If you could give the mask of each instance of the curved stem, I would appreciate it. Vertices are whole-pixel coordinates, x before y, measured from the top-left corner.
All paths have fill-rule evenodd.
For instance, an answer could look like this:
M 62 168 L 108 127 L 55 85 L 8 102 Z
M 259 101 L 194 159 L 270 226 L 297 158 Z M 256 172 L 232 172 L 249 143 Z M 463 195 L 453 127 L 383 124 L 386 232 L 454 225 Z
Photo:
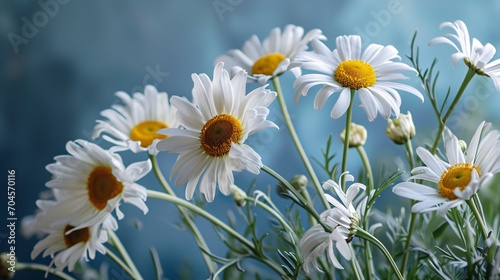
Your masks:
M 298 152 L 312 181 L 316 191 L 324 207 L 328 210 L 329 205 L 324 195 L 324 192 L 315 172 L 301 144 L 294 127 L 289 114 L 278 77 L 273 77 L 272 80 L 273 85 L 277 93 L 278 100 L 284 120 L 288 128 L 290 134 Z
M 389 262 L 390 265 L 394 271 L 396 275 L 399 280 L 403 280 L 404 279 L 395 262 L 390 253 L 382 243 L 376 238 L 368 232 L 362 229 L 363 228 L 358 228 L 357 231 L 356 236 L 357 236 L 366 240 L 367 240 L 372 243 L 380 249 Z
M 473 199 L 470 199 L 466 201 L 466 202 L 472 211 L 476 219 L 484 239 L 487 247 L 491 246 L 490 245 L 489 238 L 489 232 L 481 214 L 478 210 L 478 209 Z M 477 194 L 473 195 L 476 196 Z
M 119 266 L 133 279 L 138 279 L 135 277 L 138 277 L 120 258 L 107 248 L 106 249 L 106 255 L 109 257 Z
M 176 204 L 190 210 L 206 219 L 210 222 L 215 226 L 219 227 L 225 231 L 236 239 L 245 246 L 254 251 L 255 251 L 254 245 L 244 237 L 237 232 L 226 224 L 214 216 L 203 209 L 187 201 L 171 195 L 152 190 L 147 190 L 147 194 L 149 198 L 153 198 L 162 200 Z
M 58 271 L 46 265 L 34 263 L 28 263 L 18 262 L 20 263 L 16 263 L 16 271 L 18 272 L 23 270 L 27 270 L 38 271 L 52 274 L 53 275 L 57 276 L 62 279 L 69 280 L 76 280 L 73 277 L 61 271 Z
M 177 207 L 182 216 L 184 222 L 189 229 L 192 233 L 195 239 L 197 244 L 201 250 L 202 255 L 204 260 L 211 275 L 212 275 L 218 270 L 216 264 L 212 260 L 209 254 L 210 251 L 202 235 L 196 225 L 191 218 L 188 212 L 183 208 L 176 204 Z M 175 192 L 172 189 L 164 177 L 159 168 L 156 156 L 150 156 L 154 172 L 158 180 L 165 191 L 168 195 L 176 196 Z
M 308 204 L 308 203 L 304 198 L 304 197 L 297 192 L 293 186 L 279 174 L 270 168 L 264 165 L 261 169 L 265 171 L 267 173 L 272 176 L 285 186 L 287 189 L 289 191 L 295 196 L 300 204 L 299 205 L 306 210 L 309 214 L 313 216 L 316 221 L 322 225 L 324 229 L 330 232 L 331 232 L 331 230 L 328 225 L 324 224 L 320 219 L 319 215 L 315 210 L 312 205 Z
M 359 146 L 356 148 L 359 154 L 366 172 L 369 181 L 368 182 L 366 192 L 369 194 L 372 189 L 373 191 L 374 187 L 374 181 L 372 169 L 370 164 L 369 159 L 363 146 Z
M 351 89 L 350 103 L 349 104 L 346 115 L 345 130 L 344 144 L 342 161 L 341 170 L 341 174 L 343 174 L 347 169 L 347 162 L 349 145 L 350 131 L 350 126 L 352 118 L 352 110 L 355 91 L 354 89 Z M 341 181 L 341 187 L 344 192 L 345 190 L 345 178 L 346 177 L 342 176 Z
M 433 155 L 436 152 L 439 141 L 446 125 L 446 123 L 451 114 L 465 90 L 465 89 L 473 77 L 476 73 L 473 69 L 469 68 L 463 81 L 454 99 L 447 112 L 443 118 L 439 123 L 439 127 L 437 135 L 431 150 L 430 150 Z
M 113 230 L 107 230 L 108 236 L 110 239 L 110 244 L 116 249 L 123 259 L 126 265 L 130 269 L 133 274 L 133 278 L 136 279 L 143 279 L 137 268 L 125 248 L 116 234 Z

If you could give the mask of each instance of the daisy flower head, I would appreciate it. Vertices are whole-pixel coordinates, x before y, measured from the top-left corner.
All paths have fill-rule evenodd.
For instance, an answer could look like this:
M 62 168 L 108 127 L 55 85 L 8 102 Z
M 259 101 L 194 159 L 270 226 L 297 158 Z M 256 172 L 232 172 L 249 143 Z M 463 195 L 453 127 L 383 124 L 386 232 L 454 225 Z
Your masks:
M 306 74 L 298 77 L 294 83 L 296 90 L 295 99 L 297 103 L 301 95 L 305 96 L 311 88 L 317 85 L 321 85 L 314 101 L 314 108 L 319 109 L 323 107 L 327 99 L 335 92 L 341 92 L 331 112 L 331 117 L 336 119 L 342 116 L 347 110 L 351 101 L 351 91 L 357 90 L 360 102 L 370 121 L 374 120 L 379 112 L 387 120 L 392 112 L 398 117 L 400 111 L 401 99 L 398 90 L 406 91 L 418 97 L 423 101 L 423 96 L 416 88 L 393 81 L 397 80 L 408 79 L 400 72 L 405 71 L 417 72 L 415 69 L 401 62 L 396 62 L 392 59 L 400 59 L 397 49 L 391 45 L 383 46 L 376 44 L 370 44 L 362 53 L 361 44 L 361 37 L 356 35 L 340 36 L 336 38 L 337 49 L 330 51 L 326 45 L 317 40 L 312 40 L 311 44 L 313 52 L 300 52 L 295 55 L 290 66 L 314 71 L 320 73 Z
M 216 59 L 216 63 L 221 62 L 225 63 L 226 69 L 230 69 L 232 75 L 244 69 L 249 75 L 250 80 L 256 80 L 264 85 L 270 78 L 275 77 L 285 72 L 289 69 L 290 59 L 294 55 L 299 51 L 307 50 L 307 44 L 313 39 L 326 40 L 326 37 L 322 35 L 322 31 L 318 29 L 311 30 L 304 35 L 304 28 L 293 25 L 287 25 L 283 31 L 282 33 L 279 27 L 272 29 L 268 37 L 261 43 L 258 37 L 254 35 L 244 43 L 242 50 L 234 49 L 220 56 Z M 295 76 L 299 76 L 302 72 L 298 67 L 290 70 Z
M 130 150 L 135 153 L 147 150 L 151 154 L 157 154 L 154 143 L 168 136 L 155 133 L 160 129 L 170 127 L 177 127 L 177 122 L 175 118 L 175 109 L 169 103 L 168 98 L 168 94 L 164 92 L 158 92 L 156 88 L 151 85 L 147 85 L 143 93 L 138 92 L 134 93 L 132 97 L 124 92 L 117 92 L 116 96 L 121 99 L 124 105 L 114 105 L 109 109 L 103 110 L 100 114 L 108 120 L 98 120 L 94 129 L 93 138 L 97 138 L 103 133 L 108 134 L 103 136 L 103 139 L 115 145 L 111 150 L 115 151 Z
M 157 150 L 180 154 L 177 159 L 171 171 L 171 178 L 176 175 L 175 185 L 187 184 L 185 195 L 188 200 L 192 198 L 196 187 L 199 183 L 201 191 L 209 202 L 213 201 L 217 185 L 224 195 L 230 195 L 230 187 L 234 182 L 233 171 L 241 171 L 246 170 L 258 174 L 262 166 L 261 157 L 249 146 L 244 143 L 248 136 L 263 129 L 271 127 L 278 127 L 272 122 L 265 119 L 269 113 L 267 106 L 276 98 L 276 93 L 269 90 L 264 85 L 246 94 L 246 72 L 240 71 L 231 79 L 222 62 L 215 66 L 212 80 L 205 74 L 193 74 L 192 78 L 194 83 L 192 103 L 185 99 L 175 96 L 171 98 L 172 105 L 177 108 L 177 118 L 182 128 L 174 129 L 169 128 L 158 131 L 170 136 L 157 143 Z
M 304 270 L 308 275 L 311 263 L 318 271 L 322 272 L 318 259 L 326 253 L 329 259 L 336 269 L 344 269 L 335 255 L 335 249 L 347 260 L 352 259 L 352 253 L 348 245 L 356 233 L 359 222 L 358 214 L 353 204 L 353 200 L 360 190 L 367 188 L 362 184 L 358 183 L 351 184 L 345 193 L 338 183 L 328 179 L 323 185 L 323 189 L 331 191 L 337 195 L 338 200 L 328 194 L 324 195 L 333 208 L 327 210 L 320 214 L 320 220 L 331 228 L 331 232 L 325 231 L 324 227 L 320 224 L 315 225 L 304 234 L 300 240 L 299 244 L 300 252 L 304 259 Z M 345 172 L 342 176 L 346 176 L 346 182 L 355 180 L 353 176 Z
M 90 259 L 94 259 L 97 252 L 105 255 L 106 251 L 103 243 L 107 242 L 108 238 L 106 229 L 117 230 L 117 225 L 116 221 L 112 216 L 108 216 L 103 222 L 77 229 L 72 223 L 62 224 L 51 226 L 42 222 L 38 219 L 36 219 L 37 228 L 47 234 L 46 237 L 38 242 L 31 253 L 31 258 L 34 259 L 43 252 L 43 257 L 50 255 L 53 259 L 49 266 L 55 265 L 55 270 L 62 271 L 66 266 L 70 272 L 74 269 L 76 262 L 82 259 L 88 262 Z M 52 208 L 57 204 L 56 200 L 40 205 L 42 213 L 55 211 Z M 37 218 L 41 216 L 42 214 L 38 214 Z
M 467 66 L 478 74 L 488 76 L 493 80 L 496 90 L 500 92 L 500 59 L 490 62 L 496 52 L 496 48 L 488 42 L 485 46 L 478 39 L 473 38 L 471 42 L 468 29 L 464 22 L 460 20 L 453 22 L 443 22 L 439 28 L 449 27 L 453 29 L 456 34 L 449 33 L 431 40 L 428 44 L 433 45 L 440 43 L 448 44 L 455 48 L 456 52 L 451 57 L 455 68 L 457 61 L 463 60 Z
M 394 193 L 400 196 L 418 201 L 412 208 L 412 212 L 424 212 L 437 210 L 440 215 L 444 216 L 450 208 L 459 206 L 476 194 L 483 185 L 496 173 L 500 172 L 500 132 L 496 130 L 490 130 L 490 123 L 481 122 L 467 148 L 464 152 L 456 136 L 452 134 L 447 127 L 443 133 L 447 162 L 422 147 L 417 148 L 417 154 L 425 165 L 412 169 L 412 176 L 407 180 L 419 179 L 437 184 L 437 188 L 433 188 L 426 185 L 408 181 L 397 184 L 393 189 Z
M 149 210 L 145 203 L 147 197 L 145 188 L 135 182 L 151 171 L 152 166 L 149 160 L 133 163 L 125 168 L 121 158 L 118 154 L 103 149 L 97 145 L 83 140 L 67 142 L 66 148 L 70 155 L 62 155 L 55 157 L 56 162 L 48 165 L 46 169 L 53 175 L 53 179 L 46 183 L 46 186 L 54 190 L 57 203 L 49 211 L 45 211 L 38 219 L 52 226 L 57 226 L 70 224 L 75 227 L 75 230 L 100 223 L 111 213 L 116 210 L 117 218 L 122 219 L 124 215 L 119 208 L 121 201 L 133 204 L 145 213 Z M 41 208 L 48 203 L 52 205 L 53 201 L 38 200 L 37 205 Z

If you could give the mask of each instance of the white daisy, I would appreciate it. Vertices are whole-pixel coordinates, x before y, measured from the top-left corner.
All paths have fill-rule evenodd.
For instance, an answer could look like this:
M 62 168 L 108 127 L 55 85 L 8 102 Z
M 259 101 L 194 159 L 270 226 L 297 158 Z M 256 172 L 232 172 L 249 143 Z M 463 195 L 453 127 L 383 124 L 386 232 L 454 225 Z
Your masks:
M 83 258 L 87 262 L 91 259 L 95 259 L 96 251 L 105 254 L 106 250 L 103 244 L 108 240 L 106 229 L 116 230 L 117 226 L 116 220 L 112 216 L 108 215 L 104 222 L 95 224 L 88 227 L 77 229 L 71 223 L 52 226 L 45 224 L 38 219 L 36 221 L 37 228 L 48 235 L 36 244 L 31 254 L 31 258 L 34 259 L 44 250 L 43 257 L 50 255 L 53 259 L 49 266 L 55 265 L 55 270 L 62 271 L 66 266 L 71 273 L 77 261 Z M 52 208 L 57 205 L 57 201 L 52 201 L 41 205 L 42 213 L 38 214 L 37 218 L 46 213 L 51 213 L 56 210 Z
M 171 107 L 168 101 L 168 94 L 164 92 L 159 93 L 155 87 L 151 85 L 147 85 L 144 90 L 144 94 L 137 92 L 131 98 L 126 92 L 117 92 L 115 95 L 121 99 L 124 105 L 113 105 L 111 109 L 106 109 L 100 113 L 108 120 L 97 120 L 92 138 L 97 138 L 102 132 L 110 135 L 103 135 L 103 139 L 115 145 L 110 151 L 115 151 L 130 150 L 135 153 L 148 150 L 150 154 L 157 154 L 154 143 L 168 136 L 155 133 L 160 129 L 170 127 L 177 128 L 177 123 L 175 117 L 175 109 Z
M 454 47 L 457 52 L 452 55 L 453 66 L 456 66 L 456 62 L 463 59 L 466 65 L 478 74 L 488 76 L 493 80 L 496 90 L 500 92 L 500 58 L 491 62 L 490 61 L 496 53 L 495 47 L 489 43 L 483 46 L 481 42 L 475 38 L 472 39 L 472 46 L 471 44 L 469 34 L 467 27 L 463 21 L 459 20 L 452 22 L 445 22 L 440 25 L 440 29 L 447 27 L 452 28 L 456 33 L 456 35 L 450 33 L 433 39 L 428 43 L 431 45 L 442 43 L 448 44 Z M 451 40 L 454 39 L 457 43 L 457 44 Z
M 180 154 L 171 171 L 171 178 L 176 175 L 175 185 L 179 185 L 187 182 L 187 187 L 185 193 L 187 199 L 191 199 L 200 179 L 200 190 L 205 196 L 208 201 L 213 201 L 217 185 L 224 195 L 230 195 L 230 187 L 234 182 L 233 171 L 239 171 L 246 170 L 257 174 L 262 166 L 261 157 L 250 147 L 244 143 L 248 136 L 264 128 L 277 127 L 274 123 L 266 120 L 269 110 L 267 106 L 276 98 L 276 93 L 269 90 L 265 86 L 257 88 L 246 95 L 246 73 L 242 71 L 236 74 L 234 78 L 230 79 L 228 72 L 223 68 L 224 64 L 220 63 L 215 66 L 212 82 L 206 74 L 193 74 L 192 78 L 194 82 L 193 95 L 193 103 L 176 96 L 171 97 L 171 104 L 177 108 L 177 118 L 179 122 L 185 129 L 163 129 L 158 132 L 166 134 L 170 137 L 162 140 L 157 144 L 157 150 Z
M 296 90 L 295 99 L 297 103 L 301 95 L 306 95 L 312 87 L 318 85 L 322 86 L 315 97 L 314 104 L 315 109 L 321 109 L 330 95 L 336 92 L 340 92 L 339 97 L 331 112 L 331 118 L 339 118 L 347 111 L 351 98 L 351 90 L 357 90 L 359 95 L 361 105 L 365 111 L 370 121 L 374 120 L 379 112 L 386 120 L 390 115 L 392 110 L 397 117 L 400 111 L 401 98 L 397 90 L 405 91 L 415 95 L 423 101 L 423 96 L 417 89 L 394 81 L 408 78 L 399 72 L 406 71 L 417 72 L 414 68 L 400 62 L 394 62 L 393 59 L 400 59 L 397 49 L 390 45 L 385 47 L 377 44 L 370 44 L 363 53 L 361 47 L 361 38 L 357 36 L 338 36 L 336 40 L 337 49 L 331 51 L 321 42 L 315 39 L 311 43 L 314 52 L 299 52 L 292 60 L 291 67 L 299 66 L 304 69 L 320 72 L 322 74 L 308 74 L 298 77 L 294 83 Z
M 221 62 L 225 63 L 226 69 L 230 69 L 232 75 L 244 69 L 250 76 L 250 78 L 257 79 L 261 84 L 265 84 L 271 77 L 275 77 L 287 71 L 290 63 L 290 58 L 298 52 L 307 49 L 307 44 L 313 39 L 327 40 L 319 29 L 314 29 L 308 32 L 304 36 L 304 31 L 302 27 L 291 25 L 287 25 L 281 34 L 280 28 L 274 28 L 266 39 L 261 43 L 257 36 L 253 35 L 243 46 L 242 50 L 234 49 L 221 56 L 216 59 L 216 63 Z M 298 68 L 290 69 L 295 76 L 299 76 L 302 71 Z
M 346 260 L 352 259 L 352 253 L 348 245 L 356 233 L 359 221 L 358 214 L 352 203 L 359 190 L 363 190 L 366 188 L 363 184 L 355 183 L 348 188 L 345 194 L 339 184 L 329 180 L 323 184 L 323 189 L 335 192 L 339 199 L 338 200 L 328 194 L 324 194 L 326 198 L 334 207 L 321 213 L 320 218 L 323 223 L 329 226 L 332 231 L 328 233 L 321 224 L 317 224 L 307 231 L 302 237 L 299 243 L 300 253 L 304 260 L 303 268 L 308 275 L 311 263 L 318 271 L 322 271 L 317 259 L 325 254 L 326 251 L 328 258 L 337 269 L 344 269 L 334 253 L 335 247 Z M 346 182 L 355 180 L 352 175 L 345 173 L 340 176 L 346 176 Z
M 94 225 L 103 221 L 107 215 L 116 210 L 118 218 L 122 219 L 124 215 L 119 209 L 120 201 L 131 203 L 147 214 L 148 209 L 144 202 L 147 196 L 145 188 L 135 182 L 148 173 L 152 167 L 149 160 L 134 163 L 125 168 L 120 156 L 91 143 L 81 140 L 73 142 L 68 142 L 66 148 L 70 155 L 63 155 L 55 157 L 56 162 L 48 165 L 47 170 L 53 174 L 53 179 L 45 184 L 46 186 L 53 189 L 58 203 L 38 219 L 54 227 L 71 224 L 77 229 Z M 42 209 L 44 204 L 52 204 L 52 201 L 38 200 L 37 204 Z
M 417 154 L 426 166 L 417 167 L 412 170 L 412 176 L 408 180 L 420 179 L 437 184 L 438 189 L 414 182 L 404 182 L 397 184 L 392 190 L 397 195 L 418 201 L 412 208 L 412 212 L 424 212 L 437 210 L 439 214 L 444 216 L 449 209 L 460 205 L 477 193 L 481 186 L 495 174 L 500 171 L 500 132 L 496 130 L 489 131 L 491 125 L 482 122 L 475 133 L 465 153 L 461 149 L 458 139 L 446 127 L 443 136 L 446 152 L 447 162 L 432 154 L 427 150 L 421 147 L 417 148 Z

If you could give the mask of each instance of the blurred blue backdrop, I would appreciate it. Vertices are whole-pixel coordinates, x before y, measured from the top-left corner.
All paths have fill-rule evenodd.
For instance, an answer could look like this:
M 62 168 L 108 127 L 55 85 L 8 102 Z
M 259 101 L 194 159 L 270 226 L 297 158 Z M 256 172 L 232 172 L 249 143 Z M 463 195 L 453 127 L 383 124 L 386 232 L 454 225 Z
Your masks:
M 404 0 L 358 1 L 321 0 L 309 1 L 216 0 L 198 1 L 105 1 L 8 0 L 0 2 L 0 90 L 0 174 L 6 178 L 8 168 L 17 170 L 16 214 L 19 219 L 35 212 L 35 202 L 51 175 L 44 169 L 56 155 L 65 154 L 65 143 L 70 140 L 81 139 L 91 140 L 92 129 L 101 111 L 120 101 L 113 94 L 120 90 L 130 93 L 142 90 L 147 83 L 171 94 L 191 97 L 191 73 L 207 73 L 211 78 L 214 58 L 230 49 L 239 48 L 253 33 L 263 40 L 272 28 L 293 24 L 301 26 L 307 31 L 319 27 L 328 38 L 327 45 L 333 49 L 336 35 L 361 34 L 364 46 L 370 43 L 396 46 L 405 63 L 413 33 L 417 30 L 422 62 L 428 65 L 434 57 L 439 57 L 438 68 L 441 72 L 438 88 L 444 94 L 449 85 L 455 93 L 467 69 L 460 63 L 455 70 L 451 64 L 452 47 L 443 45 L 427 47 L 428 40 L 452 30 L 438 30 L 440 22 L 461 19 L 466 22 L 472 37 L 500 47 L 497 25 L 500 6 L 499 1 L 420 1 Z M 149 251 L 150 246 L 157 249 L 167 278 L 206 279 L 207 272 L 191 234 L 176 227 L 179 218 L 177 209 L 170 204 L 149 200 L 150 212 L 145 216 L 133 207 L 124 207 L 125 218 L 120 224 L 119 235 L 146 278 L 154 276 Z M 339 134 L 343 128 L 344 119 L 332 120 L 328 115 L 337 97 L 331 97 L 323 110 L 313 110 L 314 93 L 302 98 L 298 104 L 293 103 L 293 77 L 286 73 L 281 80 L 291 115 L 308 154 L 318 159 L 329 135 L 333 134 L 334 144 L 341 155 Z M 475 78 L 449 125 L 461 138 L 468 139 L 482 119 L 491 120 L 498 129 L 500 98 L 487 78 Z M 248 142 L 262 157 L 265 164 L 274 168 L 288 178 L 304 171 L 281 118 L 275 101 L 270 116 L 282 129 L 265 131 L 253 136 Z M 397 168 L 405 169 L 404 149 L 393 144 L 385 135 L 386 120 L 379 118 L 369 124 L 363 110 L 355 107 L 353 121 L 366 127 L 369 135 L 366 148 L 375 168 L 374 172 L 382 178 Z M 413 146 L 420 146 L 433 137 L 432 131 L 437 127 L 429 102 L 421 104 L 416 97 L 403 93 L 402 112 L 411 111 L 418 130 Z M 229 209 L 235 211 L 230 197 L 225 197 L 219 192 L 207 209 L 224 220 Z M 17 227 L 16 252 L 19 261 L 30 261 L 29 253 L 38 239 L 23 237 Z M 223 255 L 225 250 L 208 222 L 197 220 L 215 253 Z M 257 189 L 265 190 L 276 183 L 267 175 L 256 176 Z M 167 176 L 175 156 L 160 154 L 160 161 Z M 361 164 L 352 151 L 348 168 L 354 175 L 358 174 Z M 254 176 L 243 172 L 235 177 L 243 190 Z M 19 272 L 15 279 L 42 278 L 44 273 Z M 396 198 L 389 190 L 377 205 L 382 208 Z M 149 188 L 160 189 L 152 175 L 140 182 Z M 110 267 L 109 279 L 118 279 L 125 275 L 118 269 Z M 1 226 L 0 249 L 6 251 L 6 228 Z M 126 162 L 141 159 L 146 155 L 125 155 Z M 100 256 L 91 265 L 95 267 L 107 258 Z M 408 84 L 420 88 L 416 79 L 412 76 Z M 6 202 L 4 185 L 1 189 L 2 205 Z M 5 221 L 6 209 L 0 209 L 1 220 Z M 277 198 L 280 205 L 288 205 L 287 201 Z M 176 189 L 182 197 L 185 191 L 181 187 Z M 48 263 L 48 259 L 37 258 L 39 262 Z M 246 268 L 251 270 L 255 263 L 248 263 Z M 325 175 L 320 173 L 320 180 L 326 180 Z M 267 223 L 262 214 L 263 227 Z

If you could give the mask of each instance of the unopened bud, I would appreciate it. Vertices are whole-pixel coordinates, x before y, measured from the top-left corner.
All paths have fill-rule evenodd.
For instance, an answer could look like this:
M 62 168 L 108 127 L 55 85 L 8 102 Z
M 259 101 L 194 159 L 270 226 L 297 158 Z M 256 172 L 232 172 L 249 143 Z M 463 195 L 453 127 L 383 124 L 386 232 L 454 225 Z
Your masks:
M 386 135 L 395 143 L 400 145 L 406 143 L 415 136 L 416 130 L 412 120 L 412 117 L 410 111 L 406 114 L 400 114 L 398 118 L 388 120 L 388 125 L 386 131 Z
M 231 185 L 230 188 L 231 193 L 233 197 L 235 203 L 238 207 L 242 207 L 246 204 L 246 200 L 245 200 L 247 196 L 245 192 L 241 189 L 235 185 Z
M 458 140 L 458 143 L 460 148 L 462 152 L 465 152 L 467 148 L 467 143 L 463 140 Z
M 291 179 L 290 183 L 295 189 L 296 190 L 300 192 L 304 190 L 307 187 L 308 181 L 307 177 L 301 174 L 302 175 L 296 175 Z
M 353 148 L 361 146 L 365 144 L 366 142 L 367 136 L 367 132 L 365 128 L 361 125 L 356 124 L 351 122 L 350 126 L 349 137 L 349 148 Z M 340 137 L 343 143 L 345 143 L 345 133 L 346 133 L 345 129 L 341 132 Z

